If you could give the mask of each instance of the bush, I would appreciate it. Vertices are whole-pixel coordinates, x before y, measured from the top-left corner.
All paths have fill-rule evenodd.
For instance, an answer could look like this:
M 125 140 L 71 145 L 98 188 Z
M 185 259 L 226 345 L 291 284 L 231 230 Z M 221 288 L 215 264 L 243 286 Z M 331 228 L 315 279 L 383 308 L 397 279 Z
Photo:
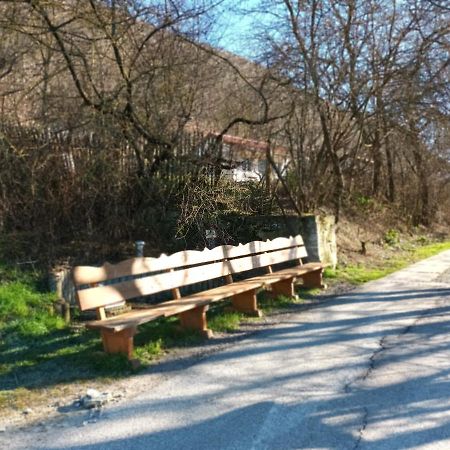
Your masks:
M 373 199 L 367 196 L 360 194 L 358 196 L 357 194 L 356 201 L 357 205 L 362 209 L 366 209 L 373 205 L 374 202 Z
M 399 243 L 399 239 L 400 235 L 398 231 L 394 229 L 391 229 L 387 231 L 384 236 L 384 242 L 389 245 L 392 246 L 393 246 Z

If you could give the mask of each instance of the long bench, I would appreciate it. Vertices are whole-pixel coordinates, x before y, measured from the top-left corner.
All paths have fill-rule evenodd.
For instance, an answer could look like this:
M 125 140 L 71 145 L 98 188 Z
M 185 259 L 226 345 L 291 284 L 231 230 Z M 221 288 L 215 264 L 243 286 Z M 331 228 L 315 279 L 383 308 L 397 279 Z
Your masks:
M 87 322 L 87 327 L 100 330 L 105 351 L 111 353 L 124 352 L 130 360 L 133 353 L 133 338 L 139 325 L 163 317 L 178 315 L 182 327 L 197 330 L 207 337 L 213 335 L 207 326 L 206 311 L 211 303 L 231 298 L 232 309 L 251 315 L 259 315 L 256 293 L 261 289 L 270 289 L 274 295 L 295 296 L 294 284 L 297 279 L 302 279 L 304 287 L 324 287 L 322 281 L 323 264 L 319 263 L 303 263 L 302 259 L 307 258 L 302 236 L 252 242 L 235 246 L 221 246 L 201 251 L 182 251 L 169 256 L 164 254 L 157 258 L 145 257 L 132 258 L 115 264 L 105 263 L 102 267 L 80 266 L 73 268 L 73 278 L 80 310 L 96 310 L 97 320 Z M 132 299 L 137 299 L 167 291 L 172 299 L 156 304 L 132 303 Z M 221 285 L 183 296 L 179 291 L 213 279 Z M 276 270 L 287 263 L 291 266 Z M 110 318 L 108 311 L 116 311 Z M 118 310 L 123 312 L 117 315 Z

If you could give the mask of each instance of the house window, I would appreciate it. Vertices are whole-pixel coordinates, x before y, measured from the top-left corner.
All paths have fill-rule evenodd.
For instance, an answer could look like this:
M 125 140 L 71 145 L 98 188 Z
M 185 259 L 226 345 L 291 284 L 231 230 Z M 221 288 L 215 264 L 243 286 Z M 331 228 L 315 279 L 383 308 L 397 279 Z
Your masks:
M 241 164 L 242 170 L 247 171 L 251 171 L 253 167 L 252 166 L 252 162 L 248 159 L 246 159 L 241 162 Z
M 230 157 L 230 145 L 228 144 L 223 144 L 222 149 L 222 157 L 226 159 L 229 159 Z

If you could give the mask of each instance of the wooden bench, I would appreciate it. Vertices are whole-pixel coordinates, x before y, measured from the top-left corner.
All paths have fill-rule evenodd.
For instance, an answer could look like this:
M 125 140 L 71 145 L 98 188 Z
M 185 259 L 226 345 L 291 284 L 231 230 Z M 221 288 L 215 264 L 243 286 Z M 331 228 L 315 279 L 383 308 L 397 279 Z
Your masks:
M 114 265 L 107 263 L 100 267 L 79 266 L 74 268 L 73 275 L 79 306 L 82 311 L 96 309 L 97 320 L 86 323 L 87 327 L 101 330 L 104 351 L 112 353 L 121 352 L 132 358 L 133 348 L 133 338 L 139 325 L 162 317 L 178 315 L 182 327 L 198 330 L 208 337 L 213 333 L 207 328 L 206 311 L 211 303 L 230 298 L 234 310 L 247 314 L 259 315 L 256 293 L 260 288 L 270 289 L 274 295 L 295 296 L 294 283 L 300 277 L 305 287 L 323 287 L 322 280 L 323 265 L 319 263 L 301 263 L 307 255 L 302 236 L 252 242 L 235 246 L 222 246 L 201 251 L 182 251 L 168 256 L 164 254 L 157 258 L 141 257 L 126 260 Z M 182 296 L 179 289 L 209 280 L 223 281 L 221 286 Z M 173 299 L 156 304 L 133 303 L 129 300 L 164 292 L 168 291 Z M 125 304 L 132 309 L 108 318 L 108 310 Z M 275 270 L 285 263 L 291 263 L 292 267 Z

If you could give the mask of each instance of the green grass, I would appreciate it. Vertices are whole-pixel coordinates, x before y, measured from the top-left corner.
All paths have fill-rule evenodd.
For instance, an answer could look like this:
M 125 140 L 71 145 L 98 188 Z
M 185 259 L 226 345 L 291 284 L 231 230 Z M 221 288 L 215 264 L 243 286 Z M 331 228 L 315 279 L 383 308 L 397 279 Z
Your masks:
M 30 270 L 26 271 L 21 271 L 16 268 L 11 268 L 4 264 L 0 264 L 0 336 L 4 334 L 18 334 L 24 337 L 29 336 L 29 337 L 38 336 L 54 330 L 63 328 L 65 325 L 63 320 L 53 315 L 53 303 L 56 299 L 55 294 L 45 291 L 43 277 L 39 273 Z
M 32 335 L 24 336 L 23 332 L 2 335 L 0 345 L 0 408 L 7 406 L 18 408 L 29 397 L 45 388 L 49 393 L 54 389 L 59 390 L 64 384 L 73 382 L 102 381 L 124 377 L 142 369 L 174 347 L 186 346 L 201 343 L 203 339 L 197 332 L 181 329 L 176 318 L 150 322 L 142 326 L 135 338 L 135 355 L 141 362 L 140 369 L 134 369 L 125 355 L 103 353 L 99 332 L 83 329 L 72 329 L 68 327 L 47 332 L 38 336 Z
M 297 291 L 301 298 L 308 298 L 316 296 L 324 292 L 322 288 L 312 288 L 300 287 L 299 291 L 298 289 Z
M 10 282 L 0 285 L 0 334 L 18 334 L 24 337 L 33 337 L 40 336 L 52 331 L 64 328 L 65 324 L 63 319 L 54 315 L 52 304 L 56 298 L 54 294 L 50 293 L 42 293 L 36 292 L 34 288 L 19 281 L 14 282 Z
M 53 303 L 56 298 L 55 294 L 47 292 L 42 288 L 46 286 L 40 273 L 31 270 L 23 271 L 0 264 L 0 385 L 5 389 L 11 389 L 32 386 L 42 383 L 46 384 L 61 372 L 58 363 L 63 354 L 70 354 L 77 345 L 73 340 L 70 331 L 62 318 L 54 314 Z M 36 367 L 47 369 L 35 372 Z M 66 347 L 69 341 L 71 346 Z
M 82 329 L 78 330 L 70 328 L 62 318 L 55 314 L 53 304 L 56 299 L 55 294 L 46 291 L 46 280 L 42 273 L 32 270 L 21 270 L 0 263 L 0 387 L 0 406 L 14 402 L 18 403 L 22 393 L 38 387 L 51 387 L 68 381 L 94 378 L 100 376 L 109 376 L 123 373 L 130 370 L 129 362 L 118 356 L 104 355 L 98 333 Z
M 289 308 L 294 304 L 298 304 L 301 300 L 292 298 L 285 296 L 281 295 L 274 297 L 270 296 L 265 294 L 267 293 L 262 292 L 260 297 L 258 300 L 258 306 L 265 314 L 269 314 L 275 310 L 281 309 L 285 309 Z
M 375 267 L 369 267 L 365 265 L 350 265 L 338 267 L 334 270 L 328 268 L 323 272 L 326 279 L 343 281 L 356 285 L 375 280 L 390 274 L 420 260 L 433 256 L 443 251 L 450 249 L 450 241 L 445 242 L 428 244 L 423 246 L 411 245 L 400 251 L 398 256 L 385 260 L 382 264 Z
M 445 242 L 429 244 L 413 249 L 413 257 L 415 261 L 427 258 L 435 255 L 441 252 L 446 250 L 450 250 L 450 241 L 445 241 Z
M 54 311 L 53 304 L 56 299 L 55 294 L 46 291 L 45 277 L 40 273 L 30 270 L 23 271 L 0 263 L 0 385 L 7 389 L 47 386 L 76 379 L 89 379 L 101 376 L 120 376 L 130 373 L 131 367 L 128 361 L 120 355 L 107 355 L 103 352 L 99 333 L 82 329 L 72 329 Z M 201 338 L 197 333 L 181 329 L 176 318 L 158 320 L 141 326 L 135 340 L 136 356 L 145 364 L 161 356 L 169 347 L 190 345 L 200 342 Z
M 239 327 L 242 320 L 244 316 L 237 312 L 221 310 L 217 312 L 212 314 L 208 318 L 208 327 L 214 332 L 231 332 L 236 331 Z
M 139 332 L 135 337 L 135 355 L 141 362 L 144 367 L 151 362 L 159 358 L 169 350 L 175 347 L 186 347 L 199 344 L 203 339 L 199 333 L 194 330 L 189 330 L 181 328 L 179 321 L 176 317 L 171 317 L 150 322 L 139 327 Z

